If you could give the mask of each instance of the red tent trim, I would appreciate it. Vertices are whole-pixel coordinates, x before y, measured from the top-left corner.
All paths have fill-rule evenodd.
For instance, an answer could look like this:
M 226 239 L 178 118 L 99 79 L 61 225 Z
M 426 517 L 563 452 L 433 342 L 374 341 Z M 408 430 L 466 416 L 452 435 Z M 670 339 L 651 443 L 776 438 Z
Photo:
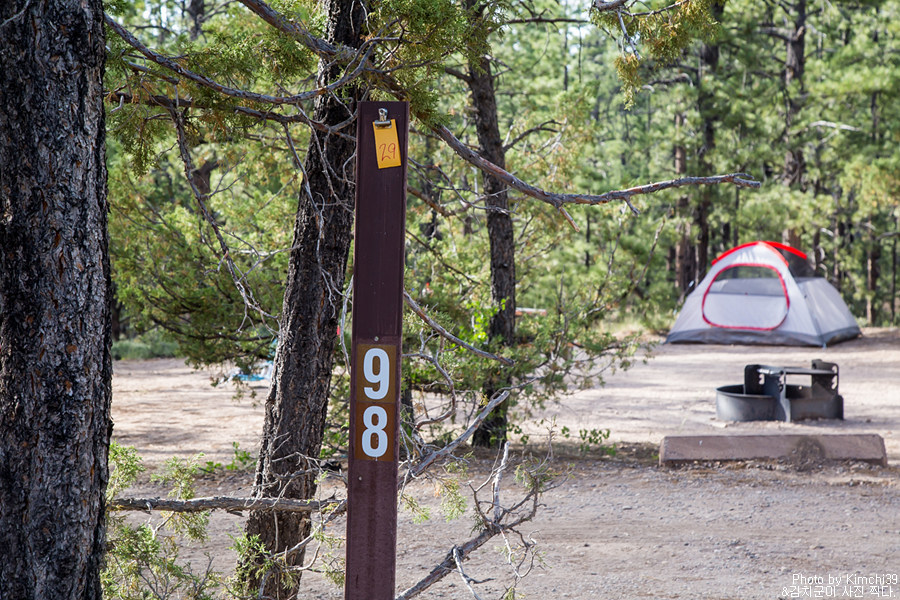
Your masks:
M 778 242 L 770 241 L 755 241 L 740 245 L 725 252 L 712 261 L 712 265 L 714 265 L 719 261 L 731 254 L 741 249 L 759 244 L 765 244 L 775 249 L 779 249 L 793 254 L 805 260 L 809 259 L 806 254 L 799 250 L 790 246 Z M 786 259 L 778 253 L 780 258 L 787 264 L 788 264 Z

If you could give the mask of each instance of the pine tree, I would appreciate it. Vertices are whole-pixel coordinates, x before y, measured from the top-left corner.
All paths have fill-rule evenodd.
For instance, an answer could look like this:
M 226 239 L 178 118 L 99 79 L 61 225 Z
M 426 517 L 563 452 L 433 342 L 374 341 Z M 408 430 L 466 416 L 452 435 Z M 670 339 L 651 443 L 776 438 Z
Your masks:
M 101 2 L 60 0 L 51 2 L 10 1 L 0 7 L 0 295 L 0 541 L 5 555 L 0 564 L 0 597 L 20 600 L 101 599 L 100 570 L 105 551 L 104 495 L 108 478 L 107 459 L 111 425 L 110 282 L 107 242 L 107 215 L 104 114 L 102 102 L 102 78 L 105 55 Z

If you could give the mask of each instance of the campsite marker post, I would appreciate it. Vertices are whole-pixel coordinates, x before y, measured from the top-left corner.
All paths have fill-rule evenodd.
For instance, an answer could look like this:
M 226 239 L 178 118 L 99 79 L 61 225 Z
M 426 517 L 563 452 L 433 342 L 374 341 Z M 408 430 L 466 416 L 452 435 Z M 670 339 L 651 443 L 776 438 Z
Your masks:
M 347 534 L 345 600 L 393 600 L 395 585 L 400 376 L 405 230 L 406 159 L 409 114 L 407 102 L 360 102 L 357 123 L 356 211 L 352 323 Z

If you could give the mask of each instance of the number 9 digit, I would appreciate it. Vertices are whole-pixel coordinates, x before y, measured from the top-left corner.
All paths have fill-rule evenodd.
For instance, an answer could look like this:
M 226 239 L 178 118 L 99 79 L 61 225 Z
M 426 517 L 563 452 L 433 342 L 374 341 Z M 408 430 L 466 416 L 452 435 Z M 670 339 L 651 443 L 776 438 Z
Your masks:
M 363 365 L 363 372 L 365 380 L 372 384 L 377 384 L 377 387 L 364 386 L 365 395 L 372 400 L 380 400 L 385 398 L 389 392 L 391 372 L 389 357 L 386 351 L 380 348 L 369 348 L 364 356 Z M 376 357 L 378 360 L 378 367 L 376 372 L 374 367 Z

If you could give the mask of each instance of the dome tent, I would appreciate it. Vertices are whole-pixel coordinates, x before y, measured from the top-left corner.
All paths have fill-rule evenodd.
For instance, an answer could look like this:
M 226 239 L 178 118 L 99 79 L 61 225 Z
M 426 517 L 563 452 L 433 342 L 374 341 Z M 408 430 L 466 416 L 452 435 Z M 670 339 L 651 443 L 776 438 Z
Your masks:
M 667 338 L 666 343 L 687 342 L 731 344 L 808 345 L 824 346 L 855 337 L 861 333 L 854 318 L 836 289 L 822 277 L 816 277 L 803 252 L 776 242 L 758 241 L 736 247 L 718 257 L 698 287 L 688 296 L 680 313 Z

